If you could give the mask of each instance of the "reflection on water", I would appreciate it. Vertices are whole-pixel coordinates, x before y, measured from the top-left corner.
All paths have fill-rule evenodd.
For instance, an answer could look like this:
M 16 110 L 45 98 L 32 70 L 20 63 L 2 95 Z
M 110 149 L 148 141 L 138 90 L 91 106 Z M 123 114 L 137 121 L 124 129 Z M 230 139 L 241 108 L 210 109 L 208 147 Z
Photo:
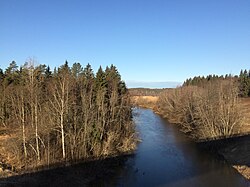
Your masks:
M 125 165 L 114 179 L 113 186 L 193 186 L 223 186 L 227 187 L 234 186 L 240 187 L 241 186 L 248 186 L 249 182 L 247 181 L 233 169 L 223 161 L 208 153 L 198 149 L 197 146 L 188 139 L 173 125 L 168 124 L 164 119 L 155 114 L 151 110 L 143 109 L 136 109 L 134 112 L 134 119 L 140 136 L 142 140 L 134 156 L 128 159 Z M 105 181 L 102 186 L 110 186 Z

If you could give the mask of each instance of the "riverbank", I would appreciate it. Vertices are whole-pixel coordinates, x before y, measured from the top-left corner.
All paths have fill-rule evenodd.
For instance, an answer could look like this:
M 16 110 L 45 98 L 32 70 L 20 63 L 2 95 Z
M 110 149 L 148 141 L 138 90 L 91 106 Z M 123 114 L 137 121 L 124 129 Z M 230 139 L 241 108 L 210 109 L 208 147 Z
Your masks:
M 213 140 L 208 140 L 201 142 L 197 142 L 198 146 L 211 152 L 213 152 L 219 155 L 231 165 L 240 173 L 245 177 L 245 178 L 250 179 L 250 161 L 249 157 L 250 153 L 250 135 L 241 135 L 243 136 L 239 136 L 221 139 Z
M 226 160 L 241 174 L 246 178 L 250 180 L 250 147 L 248 143 L 241 144 L 237 143 L 237 139 L 236 142 L 229 141 L 231 142 L 226 149 L 222 148 L 218 142 L 217 143 L 213 145 L 216 149 L 218 154 L 222 156 Z M 240 101 L 240 107 L 241 113 L 243 116 L 243 124 L 237 129 L 238 135 L 243 134 L 250 136 L 250 98 L 242 98 Z M 164 117 L 164 115 L 158 110 L 157 109 L 157 102 L 159 98 L 158 96 L 132 96 L 131 99 L 135 105 L 145 108 L 147 108 L 151 109 L 156 113 Z M 204 140 L 204 142 L 209 142 L 209 140 Z M 240 153 L 241 157 L 238 157 Z M 246 163 L 246 160 L 248 160 L 248 163 Z
M 44 165 L 38 162 L 36 167 L 24 168 L 21 164 L 17 162 L 13 153 L 9 152 L 6 146 L 8 141 L 14 141 L 12 139 L 15 135 L 13 131 L 7 130 L 7 128 L 1 128 L 0 131 L 0 186 L 43 186 L 88 186 L 101 178 L 110 177 L 116 172 L 117 168 L 121 168 L 127 159 L 127 158 L 133 155 L 139 141 L 135 139 L 136 143 L 130 145 L 131 150 L 118 153 L 114 154 L 107 155 L 94 158 L 89 158 L 68 162 L 63 161 L 55 163 L 48 165 Z M 58 182 L 58 177 L 60 179 Z
M 73 168 L 87 164 L 87 167 L 84 166 L 85 169 L 81 169 L 81 173 L 86 174 L 85 180 L 80 184 L 85 184 L 85 182 L 90 182 L 95 180 L 94 176 L 88 175 L 90 170 L 94 172 L 98 179 L 99 178 L 105 175 L 106 171 L 112 173 L 113 166 L 119 165 L 125 161 L 127 157 L 134 154 L 138 144 L 139 140 L 137 136 L 134 136 L 133 142 L 131 139 L 127 139 L 127 145 L 123 149 L 116 152 L 113 152 L 107 155 L 102 155 L 98 157 L 88 157 L 80 160 L 76 160 L 68 161 L 58 160 L 58 162 L 52 163 L 48 165 L 41 162 L 37 162 L 36 165 L 31 165 L 26 167 L 16 159 L 16 155 L 13 154 L 8 147 L 8 142 L 13 142 L 15 138 L 15 132 L 5 127 L 0 128 L 0 186 L 6 183 L 9 185 L 14 181 L 14 185 L 16 182 L 19 183 L 13 186 L 21 186 L 18 184 L 25 184 L 30 182 L 35 185 L 36 186 L 40 185 L 34 182 L 33 176 L 40 178 L 40 174 L 49 174 L 53 171 L 61 172 L 62 171 L 66 173 L 67 168 Z M 104 172 L 104 175 L 100 174 Z M 27 186 L 26 184 L 22 186 Z M 35 186 L 31 185 L 29 186 Z
M 182 133 L 175 126 L 170 124 L 160 116 L 155 114 L 152 110 L 148 109 L 137 108 L 133 110 L 133 119 L 135 123 L 138 134 L 142 142 L 139 143 L 135 154 L 125 156 L 124 160 L 121 156 L 116 157 L 106 158 L 102 160 L 98 160 L 63 166 L 52 169 L 52 168 L 36 172 L 0 179 L 0 186 L 75 186 L 128 186 L 132 187 L 143 186 L 167 186 L 172 187 L 183 186 L 187 187 L 200 186 L 216 186 L 227 187 L 229 186 L 248 187 L 249 182 L 236 172 L 236 171 L 223 161 L 218 159 L 213 155 L 201 149 L 193 142 Z

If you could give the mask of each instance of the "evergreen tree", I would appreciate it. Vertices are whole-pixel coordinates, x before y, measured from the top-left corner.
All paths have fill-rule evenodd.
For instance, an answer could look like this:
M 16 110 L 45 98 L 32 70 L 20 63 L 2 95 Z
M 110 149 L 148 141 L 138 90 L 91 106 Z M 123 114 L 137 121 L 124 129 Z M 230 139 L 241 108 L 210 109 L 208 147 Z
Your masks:
M 15 61 L 12 61 L 9 66 L 9 67 L 6 68 L 5 73 L 5 84 L 8 85 L 12 83 L 18 84 L 18 67 Z
M 83 76 L 87 79 L 93 79 L 94 77 L 94 75 L 91 65 L 88 63 L 84 69 L 83 72 Z
M 250 69 L 248 72 L 248 95 L 250 98 Z
M 83 81 L 84 79 L 83 83 L 84 87 L 85 88 L 87 93 L 92 91 L 93 87 L 94 75 L 91 65 L 88 63 L 84 69 L 83 72 Z
M 243 97 L 247 97 L 249 94 L 250 80 L 249 82 L 248 74 L 247 70 L 241 70 L 239 78 L 239 85 L 240 95 Z
M 58 69 L 58 73 L 68 73 L 69 75 L 70 71 L 70 68 L 68 64 L 68 63 L 67 59 L 64 64 L 65 65 L 63 65 L 59 68 Z
M 47 66 L 45 70 L 45 78 L 48 79 L 52 77 L 52 73 L 50 69 L 50 66 Z
M 2 69 L 0 67 L 0 85 L 3 80 L 4 78 L 4 73 Z
M 74 77 L 77 78 L 82 74 L 83 70 L 83 69 L 80 63 L 74 63 L 72 66 L 71 71 Z
M 103 88 L 106 88 L 107 84 L 106 77 L 106 75 L 101 66 L 100 66 L 96 74 L 95 85 L 96 83 L 96 89 L 99 90 Z

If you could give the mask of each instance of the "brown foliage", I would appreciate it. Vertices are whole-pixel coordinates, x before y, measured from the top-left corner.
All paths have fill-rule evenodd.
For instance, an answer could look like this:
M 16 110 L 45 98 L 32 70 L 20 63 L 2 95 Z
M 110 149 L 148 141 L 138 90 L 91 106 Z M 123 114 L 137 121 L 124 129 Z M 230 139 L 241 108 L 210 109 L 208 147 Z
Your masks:
M 216 138 L 223 136 L 229 136 L 236 133 L 236 127 L 241 125 L 241 116 L 239 111 L 238 102 L 238 93 L 237 86 L 232 80 L 226 81 L 219 81 L 210 83 L 204 88 L 193 86 L 186 86 L 178 88 L 173 90 L 169 90 L 161 94 L 158 104 L 158 110 L 171 122 L 180 124 L 183 131 L 190 134 L 190 136 L 196 139 Z

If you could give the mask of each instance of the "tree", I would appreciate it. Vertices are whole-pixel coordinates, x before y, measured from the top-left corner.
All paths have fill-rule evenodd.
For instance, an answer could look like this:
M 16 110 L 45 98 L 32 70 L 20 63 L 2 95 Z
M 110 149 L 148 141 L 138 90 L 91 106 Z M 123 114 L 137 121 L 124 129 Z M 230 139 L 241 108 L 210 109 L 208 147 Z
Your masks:
M 50 69 L 50 66 L 47 66 L 45 72 L 45 78 L 48 79 L 52 77 L 52 73 Z
M 15 61 L 12 61 L 9 66 L 9 67 L 6 68 L 5 73 L 5 84 L 8 85 L 12 83 L 17 84 L 18 84 L 19 79 L 18 74 L 19 76 L 18 67 Z
M 4 74 L 2 69 L 0 67 L 0 82 L 1 84 L 4 78 Z
M 100 66 L 96 74 L 96 80 L 95 78 L 96 82 L 95 80 L 96 89 L 98 90 L 104 88 L 106 88 L 107 84 L 106 79 L 106 75 L 101 66 Z
M 59 131 L 61 135 L 61 140 L 62 158 L 66 160 L 66 147 L 65 134 L 67 118 L 67 114 L 69 110 L 69 102 L 70 82 L 70 73 L 69 68 L 66 61 L 64 65 L 59 68 L 57 74 L 51 82 L 50 85 L 50 91 L 52 95 L 52 98 L 50 98 L 50 102 L 53 115 L 55 118 L 51 117 L 54 124 L 55 130 Z M 59 124 L 56 123 L 59 122 Z
M 77 78 L 82 74 L 83 69 L 80 63 L 74 63 L 72 66 L 71 71 L 74 77 Z
M 167 90 L 162 93 L 159 99 L 158 104 L 159 111 L 167 118 L 172 122 L 180 124 L 183 131 L 189 134 L 192 138 L 199 139 L 214 138 L 225 136 L 230 136 L 235 133 L 235 131 L 241 124 L 241 119 L 240 112 L 238 106 L 238 89 L 233 79 L 228 80 L 214 81 L 204 87 L 192 86 L 185 86 L 178 88 L 174 90 Z
M 13 155 L 17 155 L 15 163 L 20 163 L 21 167 L 30 167 L 40 165 L 48 165 L 62 160 L 69 161 L 91 157 L 105 156 L 122 152 L 135 148 L 134 135 L 134 128 L 131 117 L 131 107 L 129 101 L 125 83 L 121 81 L 120 75 L 116 67 L 112 65 L 108 67 L 109 71 L 104 72 L 100 66 L 95 76 L 89 63 L 83 70 L 81 64 L 76 63 L 70 68 L 67 61 L 52 73 L 49 66 L 41 65 L 35 66 L 34 58 L 30 60 L 18 69 L 15 63 L 11 64 L 11 67 L 7 69 L 3 83 L 0 78 L 0 86 L 2 93 L 0 96 L 0 124 L 12 129 L 15 133 L 12 141 L 8 141 L 6 147 Z M 6 81 L 7 77 L 11 81 Z
M 250 83 L 248 74 L 247 70 L 241 70 L 239 78 L 239 84 L 240 96 L 245 97 L 247 97 L 249 93 Z

